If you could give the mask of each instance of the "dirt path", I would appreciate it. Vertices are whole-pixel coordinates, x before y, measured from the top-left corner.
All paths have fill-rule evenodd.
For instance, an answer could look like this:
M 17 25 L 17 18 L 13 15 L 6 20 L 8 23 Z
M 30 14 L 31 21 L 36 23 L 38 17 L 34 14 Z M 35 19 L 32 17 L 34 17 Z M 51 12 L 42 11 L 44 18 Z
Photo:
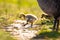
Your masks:
M 6 31 L 9 32 L 10 32 L 11 36 L 17 38 L 19 40 L 29 40 L 34 37 L 36 36 L 37 30 L 31 30 L 27 29 L 32 25 L 29 24 L 25 26 L 23 26 L 23 21 L 22 23 L 18 22 L 17 24 L 17 22 L 10 25 L 11 26 L 6 27 Z M 36 25 L 32 26 L 34 27 L 38 26 Z

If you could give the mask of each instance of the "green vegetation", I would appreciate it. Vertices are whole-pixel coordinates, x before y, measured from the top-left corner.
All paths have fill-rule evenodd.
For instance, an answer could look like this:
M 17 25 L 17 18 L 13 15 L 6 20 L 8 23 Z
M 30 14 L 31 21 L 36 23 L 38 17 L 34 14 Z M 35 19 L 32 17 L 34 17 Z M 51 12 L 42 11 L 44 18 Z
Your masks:
M 41 17 L 39 16 L 44 12 L 40 11 L 40 8 L 38 7 L 37 0 L 0 0 L 0 29 L 9 25 L 14 22 L 14 20 L 20 19 L 19 16 L 19 14 L 23 13 L 26 14 L 33 14 L 37 16 L 39 18 Z M 11 37 L 10 37 L 9 33 L 7 33 L 3 31 L 0 30 L 0 40 L 15 40 Z M 37 15 L 38 13 L 39 15 Z
M 0 29 L 0 40 L 16 40 L 10 36 L 10 34 Z
M 55 32 L 49 31 L 51 32 L 47 31 L 44 31 L 40 32 L 40 34 L 33 38 L 32 39 L 32 40 L 36 39 L 34 40 L 38 39 L 36 40 L 40 39 L 43 40 L 41 39 L 48 40 L 59 40 L 60 38 L 60 33 L 59 32 Z
M 37 1 L 38 0 L 0 0 L 0 28 L 7 26 L 12 23 L 14 22 L 14 20 L 20 19 L 19 16 L 19 14 L 23 13 L 26 14 L 33 14 L 37 16 L 38 18 L 37 22 L 35 23 L 38 24 L 43 25 L 41 26 L 38 28 L 33 28 L 34 30 L 37 29 L 35 30 L 39 29 L 41 30 L 37 33 L 40 34 L 38 36 L 42 35 L 43 37 L 54 38 L 56 38 L 60 36 L 60 33 L 55 32 L 51 32 L 51 30 L 47 30 L 52 27 L 53 22 L 50 22 L 50 20 L 45 20 L 47 19 L 41 20 L 41 18 L 40 18 L 42 13 L 45 13 L 43 12 L 42 11 L 39 7 Z M 5 31 L 0 30 L 0 40 L 16 40 L 14 39 L 11 37 L 10 37 L 9 33 L 3 32 Z M 39 28 L 41 27 L 42 29 Z M 49 24 L 49 28 L 48 26 Z M 56 39 L 54 39 L 54 40 L 55 40 Z
M 38 17 L 40 17 L 40 14 L 39 13 L 41 12 L 42 13 L 39 8 L 36 0 L 0 0 L 0 28 L 6 27 L 7 26 L 13 22 L 14 22 L 14 20 L 20 19 L 19 16 L 20 13 L 29 14 L 33 14 L 37 16 Z M 10 37 L 9 33 L 3 32 L 5 31 L 0 30 L 0 40 L 16 40 L 14 39 L 11 37 Z M 39 14 L 38 16 L 37 13 Z
M 43 36 L 50 38 L 56 38 L 60 37 L 60 33 L 58 32 L 42 32 L 38 35 Z
M 37 0 L 0 0 L 0 23 L 4 26 L 6 26 L 13 22 L 15 19 L 20 19 L 19 16 L 19 14 L 23 13 L 26 14 L 33 14 L 37 16 L 39 18 L 40 18 L 41 14 L 43 13 L 42 10 L 41 11 L 38 5 Z M 37 15 L 37 14 L 38 14 L 39 15 Z

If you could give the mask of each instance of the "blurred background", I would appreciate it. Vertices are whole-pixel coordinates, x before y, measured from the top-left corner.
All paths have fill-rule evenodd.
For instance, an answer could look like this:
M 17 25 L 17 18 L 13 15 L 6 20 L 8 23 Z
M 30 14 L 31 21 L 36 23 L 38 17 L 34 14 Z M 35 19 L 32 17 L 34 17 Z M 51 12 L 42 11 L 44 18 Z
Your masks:
M 32 14 L 36 16 L 37 16 L 38 19 L 36 23 L 35 21 L 35 24 L 39 24 L 42 25 L 41 28 L 43 25 L 44 29 L 48 28 L 48 25 L 50 27 L 54 26 L 52 25 L 53 23 L 53 18 L 49 19 L 43 19 L 42 21 L 41 17 L 42 13 L 43 15 L 44 13 L 39 6 L 37 2 L 37 0 L 0 0 L 0 40 L 8 40 L 9 37 L 9 40 L 16 40 L 11 37 L 9 36 L 11 35 L 3 30 L 2 29 L 2 28 L 7 26 L 14 22 L 14 20 L 20 20 L 19 16 L 21 15 L 19 14 Z M 40 32 L 39 30 L 38 35 Z M 51 20 L 51 21 L 50 22 L 50 20 Z M 41 29 L 41 31 L 42 31 L 42 30 Z M 5 34 L 6 34 L 6 35 L 5 36 Z M 48 35 L 49 35 L 49 34 L 48 33 Z
M 17 19 L 21 19 L 19 18 L 19 14 L 23 14 L 21 13 L 28 14 L 33 14 L 39 18 L 40 19 L 42 12 L 43 14 L 42 9 L 41 11 L 38 5 L 37 0 L 0 0 L 0 23 L 2 23 L 1 27 L 2 25 L 5 26 L 9 24 L 9 23 L 13 22 L 13 20 Z

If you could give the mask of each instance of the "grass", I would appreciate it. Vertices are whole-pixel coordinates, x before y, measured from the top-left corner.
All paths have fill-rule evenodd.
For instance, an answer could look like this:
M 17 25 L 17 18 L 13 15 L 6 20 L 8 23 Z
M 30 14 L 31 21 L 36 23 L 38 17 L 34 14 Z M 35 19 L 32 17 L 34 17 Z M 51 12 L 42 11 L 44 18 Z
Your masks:
M 49 28 L 53 26 L 51 25 L 46 25 L 48 24 L 44 25 L 43 25 L 41 29 L 38 31 L 37 36 L 31 39 L 32 40 L 59 40 L 60 38 L 60 32 L 59 32 L 54 31 L 53 33 L 52 29 Z M 59 29 L 59 31 L 60 31 L 60 30 Z
M 38 5 L 37 0 L 0 0 L 0 19 L 3 19 L 1 20 L 0 21 L 2 21 L 0 22 L 4 24 L 8 24 L 12 22 L 17 19 L 19 19 L 19 14 L 23 13 L 26 14 L 31 14 L 36 15 L 39 19 L 40 17 L 42 13 L 42 12 Z M 38 14 L 38 15 L 37 16 L 37 14 Z M 6 22 L 7 22 L 8 23 L 6 23 Z
M 40 32 L 40 34 L 33 38 L 31 39 L 38 39 L 36 40 L 40 39 L 49 40 L 57 40 L 58 39 L 59 40 L 60 38 L 60 33 L 59 32 L 55 32 L 49 31 L 51 32 L 45 31 L 44 32 Z
M 12 38 L 10 34 L 0 29 L 0 40 L 17 40 L 13 38 Z
M 39 37 L 44 36 L 41 38 L 46 37 L 51 38 L 56 38 L 60 37 L 60 33 L 58 32 L 41 32 L 39 35 L 41 36 Z
M 1 26 L 5 26 L 6 24 L 6 26 L 11 23 L 14 21 L 12 20 L 20 19 L 19 16 L 20 13 L 29 14 L 33 14 L 37 16 L 39 20 L 38 19 L 36 23 L 43 25 L 42 28 L 42 30 L 40 31 L 38 36 L 41 36 L 50 38 L 54 39 L 52 38 L 56 38 L 60 36 L 60 33 L 54 32 L 50 32 L 52 31 L 48 30 L 48 25 L 54 24 L 51 22 L 51 23 L 47 21 L 49 20 L 45 21 L 47 20 L 40 21 L 41 19 L 40 18 L 42 13 L 45 13 L 43 12 L 42 11 L 39 7 L 37 1 L 38 0 L 0 0 L 0 23 L 3 25 L 0 25 Z M 16 40 L 14 39 L 11 37 L 10 38 L 10 34 L 1 30 L 0 31 L 0 40 Z M 37 30 L 41 28 L 39 27 L 40 28 L 35 28 L 35 30 Z M 45 25 L 46 23 L 46 27 Z M 50 25 L 50 27 L 51 27 L 51 26 Z M 46 28 L 47 28 L 47 29 L 46 30 Z

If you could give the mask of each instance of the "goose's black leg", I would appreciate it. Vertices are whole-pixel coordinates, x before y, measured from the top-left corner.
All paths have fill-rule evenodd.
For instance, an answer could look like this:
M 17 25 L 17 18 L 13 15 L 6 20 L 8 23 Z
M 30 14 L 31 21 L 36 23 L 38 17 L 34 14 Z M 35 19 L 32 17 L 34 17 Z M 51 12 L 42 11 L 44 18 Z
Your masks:
M 29 20 L 27 20 L 27 23 L 22 26 L 24 26 L 28 24 Z
M 32 22 L 31 25 L 31 29 L 33 25 L 33 24 Z
M 54 22 L 53 31 L 55 31 L 55 27 L 56 27 L 57 20 L 55 18 Z
M 22 26 L 24 26 L 28 24 L 28 21 L 27 23 Z
M 57 20 L 56 30 L 58 33 L 59 25 L 59 20 Z

